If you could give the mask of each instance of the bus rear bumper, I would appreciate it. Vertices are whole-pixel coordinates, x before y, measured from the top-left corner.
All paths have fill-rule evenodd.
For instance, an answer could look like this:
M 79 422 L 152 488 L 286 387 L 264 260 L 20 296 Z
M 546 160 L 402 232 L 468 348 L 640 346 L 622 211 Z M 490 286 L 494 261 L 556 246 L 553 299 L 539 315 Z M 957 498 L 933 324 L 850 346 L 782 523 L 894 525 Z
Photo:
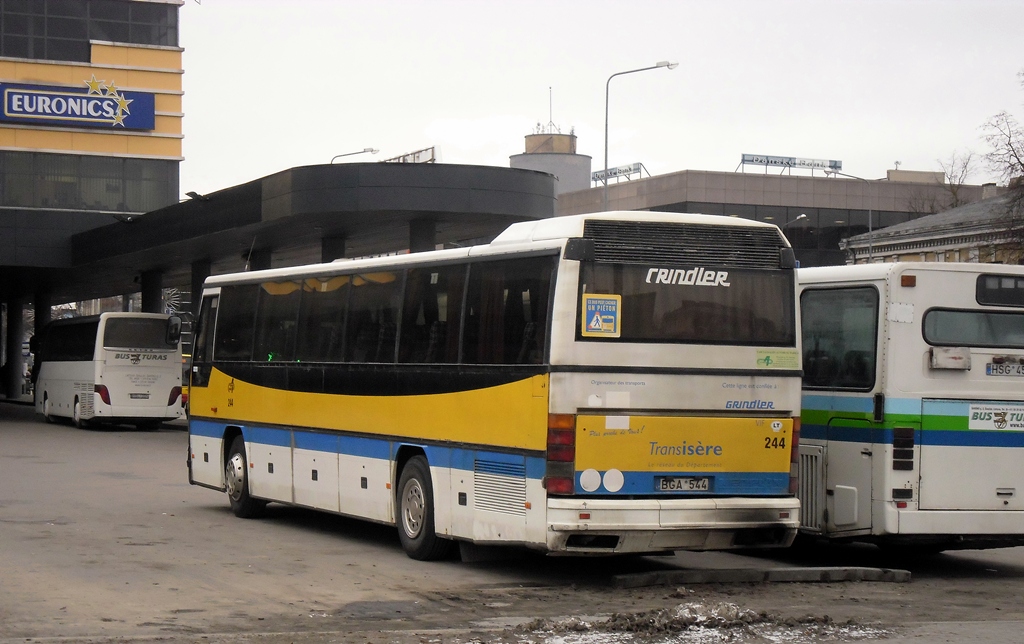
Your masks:
M 669 500 L 646 499 L 636 500 L 550 498 L 547 505 L 548 527 L 546 546 L 549 552 L 569 554 L 609 554 L 687 550 L 714 550 L 757 547 L 787 547 L 793 542 L 799 523 L 799 502 L 795 497 L 767 498 L 736 497 Z
M 996 535 L 1015 536 L 1024 541 L 1024 511 L 1002 510 L 960 510 L 954 511 L 932 510 L 895 510 L 895 522 L 887 522 L 885 534 L 898 535 L 942 535 L 946 534 L 965 535 Z

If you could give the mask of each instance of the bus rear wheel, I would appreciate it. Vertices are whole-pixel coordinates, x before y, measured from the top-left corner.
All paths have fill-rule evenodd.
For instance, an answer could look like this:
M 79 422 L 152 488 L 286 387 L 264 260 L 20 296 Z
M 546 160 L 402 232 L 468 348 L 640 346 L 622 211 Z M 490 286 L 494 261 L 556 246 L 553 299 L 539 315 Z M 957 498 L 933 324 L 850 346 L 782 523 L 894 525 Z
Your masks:
M 244 440 L 241 436 L 236 436 L 231 444 L 225 466 L 225 483 L 231 509 L 236 516 L 242 518 L 255 518 L 262 515 L 266 505 L 266 501 L 251 497 L 249 493 L 247 461 Z
M 74 426 L 78 428 L 86 428 L 88 425 L 88 420 L 82 418 L 81 413 L 81 404 L 79 398 L 76 396 L 73 406 L 73 416 L 72 418 Z
M 52 404 L 48 396 L 47 392 L 44 392 L 43 397 L 43 417 L 45 422 L 50 423 L 54 423 L 55 419 L 52 413 Z
M 428 461 L 422 456 L 415 456 L 407 462 L 400 476 L 397 494 L 397 526 L 402 547 L 411 558 L 425 561 L 443 559 L 450 551 L 454 542 L 438 537 L 435 531 L 433 497 Z

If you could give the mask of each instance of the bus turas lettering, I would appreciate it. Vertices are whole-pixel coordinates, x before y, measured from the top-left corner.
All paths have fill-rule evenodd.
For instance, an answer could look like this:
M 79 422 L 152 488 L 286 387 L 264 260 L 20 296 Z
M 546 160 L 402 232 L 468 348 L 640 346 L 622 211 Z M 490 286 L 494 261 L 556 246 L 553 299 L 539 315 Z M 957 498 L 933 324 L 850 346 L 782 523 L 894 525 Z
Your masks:
M 722 456 L 724 448 L 720 445 L 710 445 L 704 446 L 700 440 L 697 444 L 689 444 L 685 441 L 679 445 L 663 445 L 656 441 L 649 442 L 651 447 L 650 455 L 655 456 Z
M 773 401 L 757 400 L 742 401 L 738 400 L 726 401 L 726 409 L 775 409 Z
M 709 270 L 703 267 L 696 267 L 688 270 L 680 269 L 650 268 L 647 273 L 646 282 L 657 284 L 670 284 L 704 286 L 720 286 L 729 287 L 728 276 L 728 271 L 719 271 Z
M 114 358 L 117 360 L 131 359 L 137 361 L 150 361 L 155 360 L 162 361 L 166 361 L 168 358 L 166 354 L 141 354 L 117 353 Z

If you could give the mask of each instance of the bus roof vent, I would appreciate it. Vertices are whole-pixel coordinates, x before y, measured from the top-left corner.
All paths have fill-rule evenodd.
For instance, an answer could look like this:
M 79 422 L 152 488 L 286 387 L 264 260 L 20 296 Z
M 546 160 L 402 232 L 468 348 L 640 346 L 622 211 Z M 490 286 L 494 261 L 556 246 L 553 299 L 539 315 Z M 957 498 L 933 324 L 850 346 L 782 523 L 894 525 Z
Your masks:
M 663 222 L 586 220 L 583 238 L 594 240 L 595 261 L 619 263 L 660 263 L 680 265 L 697 264 L 739 268 L 780 269 L 780 249 L 788 247 L 775 227 L 755 227 L 688 223 L 682 224 Z

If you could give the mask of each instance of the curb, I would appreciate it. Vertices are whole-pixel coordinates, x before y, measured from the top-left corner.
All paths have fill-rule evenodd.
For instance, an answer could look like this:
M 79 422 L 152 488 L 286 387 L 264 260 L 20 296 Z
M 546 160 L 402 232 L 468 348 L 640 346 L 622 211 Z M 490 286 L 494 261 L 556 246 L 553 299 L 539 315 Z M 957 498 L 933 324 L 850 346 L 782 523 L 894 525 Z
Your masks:
M 807 567 L 801 568 L 690 570 L 660 571 L 644 573 L 617 575 L 612 578 L 612 585 L 617 588 L 636 588 L 648 586 L 677 584 L 790 582 L 813 583 L 825 583 L 855 581 L 865 581 L 899 583 L 910 583 L 912 574 L 906 570 L 860 567 Z

